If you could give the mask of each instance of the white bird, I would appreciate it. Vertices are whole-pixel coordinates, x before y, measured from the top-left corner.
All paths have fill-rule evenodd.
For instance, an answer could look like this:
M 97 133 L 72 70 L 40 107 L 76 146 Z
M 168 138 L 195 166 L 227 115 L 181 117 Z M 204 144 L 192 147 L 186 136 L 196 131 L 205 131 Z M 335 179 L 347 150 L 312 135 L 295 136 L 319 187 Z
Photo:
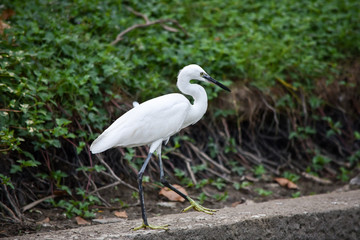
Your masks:
M 212 78 L 199 66 L 194 63 L 183 68 L 178 74 L 177 87 L 183 93 L 191 96 L 194 100 L 193 105 L 184 95 L 177 93 L 167 94 L 147 101 L 140 104 L 134 104 L 134 107 L 120 117 L 103 132 L 91 145 L 90 149 L 93 154 L 100 153 L 114 147 L 133 147 L 146 145 L 150 145 L 149 153 L 141 169 L 138 174 L 138 183 L 143 222 L 141 226 L 133 229 L 136 230 L 147 227 L 153 229 L 167 229 L 167 226 L 153 226 L 148 224 L 146 215 L 142 185 L 142 177 L 152 155 L 156 151 L 159 158 L 160 174 L 161 183 L 177 193 L 185 199 L 189 201 L 191 205 L 183 210 L 184 212 L 192 208 L 209 214 L 213 214 L 214 210 L 203 207 L 189 197 L 179 191 L 166 181 L 164 175 L 163 166 L 161 158 L 161 144 L 168 141 L 170 137 L 184 128 L 199 121 L 206 112 L 208 99 L 205 89 L 200 85 L 190 83 L 190 80 L 196 80 L 213 83 L 228 91 L 231 91 L 227 87 Z

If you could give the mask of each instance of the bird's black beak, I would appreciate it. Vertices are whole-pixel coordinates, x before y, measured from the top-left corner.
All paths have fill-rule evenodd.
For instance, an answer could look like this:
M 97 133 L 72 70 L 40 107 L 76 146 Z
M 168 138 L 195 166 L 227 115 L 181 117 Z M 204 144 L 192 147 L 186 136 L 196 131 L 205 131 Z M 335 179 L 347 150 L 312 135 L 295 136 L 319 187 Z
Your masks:
M 221 83 L 217 81 L 208 75 L 206 74 L 204 74 L 203 77 L 204 78 L 208 81 L 215 84 L 225 90 L 231 92 L 231 90 L 227 87 Z

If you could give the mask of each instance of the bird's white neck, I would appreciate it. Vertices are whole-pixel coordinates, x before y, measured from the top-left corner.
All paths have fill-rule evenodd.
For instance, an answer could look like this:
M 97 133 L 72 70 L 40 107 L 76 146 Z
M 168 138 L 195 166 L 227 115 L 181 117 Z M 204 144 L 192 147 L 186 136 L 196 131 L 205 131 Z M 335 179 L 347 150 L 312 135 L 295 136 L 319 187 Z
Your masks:
M 185 125 L 187 126 L 191 124 L 193 124 L 200 120 L 205 113 L 207 109 L 208 102 L 207 95 L 205 89 L 201 86 L 197 84 L 191 84 L 190 82 L 191 78 L 185 74 L 184 75 L 181 71 L 178 76 L 177 85 L 178 89 L 183 93 L 192 97 L 193 97 L 194 101 L 194 102 L 190 111 L 187 116 Z

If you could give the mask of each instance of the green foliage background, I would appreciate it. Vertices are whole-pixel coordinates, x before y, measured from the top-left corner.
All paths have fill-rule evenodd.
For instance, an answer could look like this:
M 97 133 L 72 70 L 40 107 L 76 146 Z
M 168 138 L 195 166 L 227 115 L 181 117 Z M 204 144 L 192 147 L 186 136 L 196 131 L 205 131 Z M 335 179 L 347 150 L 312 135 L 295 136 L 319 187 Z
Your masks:
M 319 78 L 325 78 L 327 84 L 331 84 L 339 75 L 339 63 L 358 57 L 360 52 L 360 2 L 355 0 L 269 1 L 223 1 L 219 0 L 205 1 L 100 1 L 96 0 L 54 1 L 41 0 L 25 1 L 4 1 L 0 10 L 12 9 L 16 14 L 5 21 L 11 26 L 1 35 L 0 56 L 0 147 L 3 176 L 17 177 L 24 168 L 46 165 L 47 154 L 51 152 L 51 159 L 62 153 L 64 143 L 73 145 L 79 154 L 87 155 L 89 143 L 114 119 L 126 109 L 110 107 L 114 101 L 118 103 L 129 103 L 134 100 L 141 102 L 161 94 L 177 91 L 175 83 L 178 70 L 189 63 L 197 63 L 215 78 L 235 87 L 240 83 L 257 89 L 264 94 L 269 94 L 281 84 L 302 90 L 308 97 L 305 102 L 315 110 L 329 105 L 326 101 L 315 94 L 316 83 Z M 176 33 L 165 30 L 159 24 L 129 32 L 116 46 L 110 44 L 121 31 L 144 20 L 127 10 L 127 5 L 148 16 L 150 20 L 171 18 L 177 20 L 187 32 L 188 36 L 181 31 Z M 274 96 L 276 110 L 297 108 L 293 95 L 280 93 Z M 313 134 L 305 125 L 291 134 L 291 138 L 305 138 Z M 219 89 L 207 88 L 210 100 L 217 96 Z M 343 82 L 344 87 L 353 89 L 357 87 Z M 330 118 L 327 122 L 337 124 Z M 360 156 L 355 157 L 354 163 Z

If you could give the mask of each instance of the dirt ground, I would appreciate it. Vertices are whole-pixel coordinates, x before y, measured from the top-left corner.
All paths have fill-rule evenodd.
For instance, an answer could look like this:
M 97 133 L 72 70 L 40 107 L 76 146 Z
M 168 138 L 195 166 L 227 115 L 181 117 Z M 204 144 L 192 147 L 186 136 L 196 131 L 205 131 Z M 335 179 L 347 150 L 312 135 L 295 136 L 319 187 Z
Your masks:
M 112 203 L 112 207 L 96 206 L 97 210 L 95 220 L 87 219 L 85 224 L 78 224 L 75 218 L 67 219 L 63 209 L 51 208 L 46 208 L 40 205 L 24 213 L 27 219 L 26 223 L 19 224 L 2 222 L 0 225 L 0 238 L 4 237 L 17 236 L 32 233 L 47 232 L 81 227 L 89 224 L 93 225 L 100 224 L 97 220 L 103 221 L 105 223 L 116 220 L 115 211 L 121 212 L 125 211 L 129 220 L 135 219 L 139 219 L 139 224 L 141 224 L 141 212 L 139 203 L 132 195 L 133 190 L 120 186 L 116 188 L 105 190 L 100 194 L 110 203 L 110 199 L 120 198 L 129 207 L 123 207 L 118 203 Z M 277 199 L 292 198 L 293 193 L 301 192 L 300 196 L 304 196 L 331 192 L 343 189 L 349 189 L 349 185 L 342 183 L 337 183 L 324 185 L 310 180 L 303 179 L 297 182 L 298 189 L 291 190 L 283 187 L 271 179 L 267 181 L 261 181 L 255 182 L 245 189 L 237 190 L 230 186 L 223 191 L 219 191 L 214 187 L 205 187 L 204 190 L 211 195 L 227 191 L 229 197 L 224 201 L 217 201 L 213 200 L 204 202 L 203 205 L 209 208 L 218 209 L 232 206 L 246 202 L 262 202 Z M 174 202 L 168 204 L 170 201 L 163 196 L 159 195 L 159 188 L 149 182 L 144 185 L 145 191 L 145 203 L 147 210 L 148 217 L 161 216 L 161 215 L 178 213 L 184 208 L 188 206 L 188 203 Z M 260 196 L 256 190 L 258 187 L 272 192 L 272 194 L 265 196 Z M 200 190 L 196 191 L 187 189 L 189 195 L 195 199 L 200 194 Z

